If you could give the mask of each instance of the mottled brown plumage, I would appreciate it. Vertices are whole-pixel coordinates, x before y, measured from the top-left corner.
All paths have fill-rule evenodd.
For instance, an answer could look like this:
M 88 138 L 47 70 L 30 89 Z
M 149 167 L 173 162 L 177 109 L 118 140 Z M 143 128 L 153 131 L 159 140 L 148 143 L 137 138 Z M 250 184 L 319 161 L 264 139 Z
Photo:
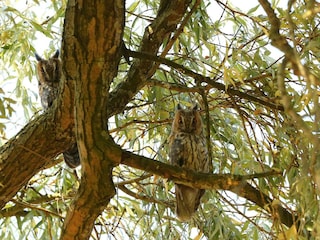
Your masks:
M 38 61 L 37 67 L 38 79 L 38 85 L 41 102 L 43 109 L 46 110 L 51 106 L 54 100 L 58 95 L 59 83 L 61 76 L 61 63 L 58 57 L 59 57 L 59 51 L 57 50 L 55 54 L 50 58 L 48 60 L 42 59 L 39 55 L 35 54 L 36 58 Z
M 196 104 L 193 108 L 183 109 L 178 105 L 173 122 L 172 127 L 171 134 L 169 138 L 169 146 L 170 150 L 169 155 L 172 164 L 178 166 L 199 172 L 208 173 L 210 168 L 209 167 L 210 161 L 208 157 L 208 151 L 204 135 L 201 117 Z M 176 206 L 176 213 L 178 218 L 182 221 L 189 221 L 193 215 L 197 210 L 200 204 L 200 200 L 205 191 L 202 189 L 193 188 L 179 184 L 175 184 Z
M 34 54 L 38 62 L 37 66 L 38 82 L 39 95 L 41 100 L 41 104 L 44 110 L 46 110 L 53 105 L 53 101 L 58 97 L 59 84 L 61 77 L 61 62 L 59 58 L 59 49 L 53 56 L 47 60 L 42 58 L 37 54 Z M 74 168 L 80 165 L 80 160 L 77 145 L 75 142 L 68 150 L 63 153 L 65 162 L 69 167 Z

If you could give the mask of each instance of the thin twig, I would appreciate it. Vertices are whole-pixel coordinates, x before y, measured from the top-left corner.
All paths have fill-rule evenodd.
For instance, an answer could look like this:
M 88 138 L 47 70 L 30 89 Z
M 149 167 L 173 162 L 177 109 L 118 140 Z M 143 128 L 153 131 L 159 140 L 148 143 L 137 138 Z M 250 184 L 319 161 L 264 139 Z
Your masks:
M 261 104 L 270 108 L 278 110 L 283 111 L 283 106 L 278 104 L 272 103 L 272 101 L 271 100 L 267 101 L 263 100 L 244 92 L 235 89 L 229 88 L 225 85 L 221 83 L 217 82 L 210 78 L 199 74 L 179 64 L 164 58 L 150 54 L 141 52 L 139 52 L 128 50 L 128 55 L 135 58 L 147 59 L 152 61 L 159 62 L 173 68 L 178 71 L 191 77 L 200 82 L 204 82 L 219 90 L 224 91 L 226 94 L 238 96 L 238 97 Z

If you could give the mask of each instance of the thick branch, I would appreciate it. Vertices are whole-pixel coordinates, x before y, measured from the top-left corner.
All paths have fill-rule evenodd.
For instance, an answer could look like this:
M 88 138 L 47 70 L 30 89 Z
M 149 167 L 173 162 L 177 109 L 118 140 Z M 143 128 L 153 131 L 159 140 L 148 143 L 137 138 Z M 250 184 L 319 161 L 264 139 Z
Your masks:
M 198 188 L 205 189 L 228 190 L 234 192 L 234 193 L 255 203 L 262 208 L 267 210 L 270 214 L 277 213 L 282 223 L 289 227 L 293 225 L 297 218 L 283 207 L 278 205 L 273 206 L 273 200 L 266 195 L 249 184 L 246 180 L 249 179 L 245 176 L 243 176 L 228 174 L 214 174 L 196 173 L 190 170 L 184 169 L 161 162 L 157 161 L 141 156 L 139 156 L 129 152 L 123 151 L 121 163 L 125 165 L 149 172 L 185 185 Z
M 166 0 L 162 0 L 160 4 L 159 11 L 155 20 L 150 25 L 146 27 L 141 43 L 139 51 L 148 53 L 154 55 L 157 53 L 165 38 L 174 31 L 175 31 L 177 26 L 185 14 L 191 1 L 189 0 L 176 1 Z M 126 105 L 146 83 L 147 79 L 151 77 L 156 70 L 151 68 L 155 64 L 147 59 L 135 59 L 128 72 L 127 79 L 119 84 L 114 91 L 111 92 L 108 104 L 108 109 L 107 116 L 110 117 L 122 111 Z
M 30 178 L 38 172 L 56 156 L 68 148 L 68 143 L 71 143 L 71 134 L 73 125 L 70 121 L 69 113 L 71 112 L 66 102 L 70 101 L 69 89 L 66 87 L 61 90 L 66 93 L 64 99 L 58 99 L 59 104 L 54 104 L 54 106 L 44 114 L 35 118 L 26 125 L 19 133 L 0 148 L 0 209 L 2 209 L 7 202 L 15 195 L 17 191 L 28 182 Z M 57 108 L 57 106 L 65 106 L 65 109 Z M 58 116 L 66 116 L 63 118 Z
M 60 93 L 59 98 L 54 103 L 53 107 L 45 114 L 36 118 L 27 124 L 19 133 L 0 148 L 0 208 L 2 208 L 16 193 L 33 176 L 58 154 L 66 150 L 74 140 L 74 89 L 75 81 L 78 77 L 80 66 L 76 64 L 82 56 L 80 51 L 74 51 L 75 47 L 81 46 L 83 42 L 79 41 L 73 44 L 63 44 L 62 54 L 63 62 L 63 69 L 64 73 L 67 77 L 67 82 L 63 77 L 60 87 Z M 173 31 L 181 20 L 191 0 L 177 1 L 171 1 L 167 0 L 163 2 L 166 7 L 165 11 L 158 14 L 158 18 L 150 25 L 150 28 L 146 28 L 146 32 L 141 44 L 141 50 L 148 51 L 153 54 L 157 52 L 165 37 Z M 118 86 L 112 93 L 108 102 L 108 117 L 117 112 L 121 112 L 125 106 L 141 87 L 145 84 L 146 78 L 146 74 L 153 64 L 151 61 L 134 61 L 128 75 L 128 79 Z M 65 24 L 63 41 L 69 42 L 74 40 L 74 30 L 72 24 Z M 69 12 L 66 16 L 65 22 L 73 23 L 74 14 Z M 93 41 L 92 46 L 100 46 L 98 43 Z M 83 28 L 84 34 L 86 34 L 88 29 Z M 105 120 L 105 115 L 101 113 L 101 117 Z M 80 22 L 77 27 L 84 26 Z M 75 3 L 75 1 L 69 1 L 69 4 Z M 152 35 L 148 30 L 153 29 Z M 87 50 L 93 50 L 91 47 Z M 108 89 L 104 89 L 106 93 Z
M 112 180 L 112 170 L 116 159 L 111 138 L 105 131 L 106 123 L 106 108 L 109 89 L 110 84 L 117 74 L 121 55 L 121 50 L 124 25 L 124 17 L 125 9 L 123 0 L 115 0 L 103 1 L 96 0 L 92 1 L 68 1 L 65 19 L 63 48 L 65 56 L 66 79 L 75 80 L 75 116 L 77 141 L 82 168 L 81 181 L 77 196 L 66 217 L 62 232 L 61 239 L 89 239 L 97 216 L 104 210 L 115 193 L 114 184 Z

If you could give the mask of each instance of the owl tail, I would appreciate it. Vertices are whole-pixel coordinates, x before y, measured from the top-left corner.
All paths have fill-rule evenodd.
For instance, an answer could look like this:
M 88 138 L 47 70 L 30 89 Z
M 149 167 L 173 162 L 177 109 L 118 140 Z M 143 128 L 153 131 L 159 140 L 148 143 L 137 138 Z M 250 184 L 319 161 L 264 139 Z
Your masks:
M 78 148 L 76 143 L 74 143 L 70 148 L 63 153 L 64 158 L 65 162 L 70 168 L 74 168 L 80 165 L 80 160 L 79 155 Z
M 201 189 L 197 189 L 189 187 L 182 185 L 176 184 L 175 186 L 176 200 L 176 214 L 180 221 L 187 221 L 191 219 L 191 218 L 198 208 L 200 204 L 200 200 L 205 191 Z

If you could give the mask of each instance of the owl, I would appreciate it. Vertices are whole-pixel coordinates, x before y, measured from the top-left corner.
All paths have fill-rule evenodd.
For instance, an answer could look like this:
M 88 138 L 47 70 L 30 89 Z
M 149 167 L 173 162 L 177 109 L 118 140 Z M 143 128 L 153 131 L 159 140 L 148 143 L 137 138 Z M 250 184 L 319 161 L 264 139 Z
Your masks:
M 58 95 L 59 83 L 61 76 L 61 63 L 59 59 L 59 50 L 57 50 L 55 54 L 50 58 L 47 60 L 42 59 L 38 54 L 34 54 L 38 62 L 37 66 L 38 80 L 38 88 L 42 106 L 44 110 L 47 110 L 52 104 L 54 100 Z
M 35 54 L 36 59 L 38 62 L 37 66 L 38 84 L 38 88 L 42 106 L 45 111 L 52 106 L 54 100 L 57 98 L 59 89 L 59 84 L 61 77 L 61 62 L 59 58 L 59 50 L 57 50 L 54 55 L 47 60 L 42 58 L 36 53 Z M 80 160 L 77 145 L 75 142 L 68 150 L 63 153 L 65 162 L 69 167 L 74 168 L 80 165 Z
M 184 109 L 179 105 L 178 105 L 172 125 L 171 133 L 169 139 L 169 157 L 173 165 L 203 173 L 208 173 L 210 170 L 209 163 L 210 165 L 210 160 L 208 156 L 208 151 L 201 118 L 197 105 L 191 108 Z M 200 204 L 200 200 L 206 190 L 189 187 L 181 184 L 175 184 L 176 208 L 176 216 L 182 221 L 189 221 L 193 215 L 197 210 Z

